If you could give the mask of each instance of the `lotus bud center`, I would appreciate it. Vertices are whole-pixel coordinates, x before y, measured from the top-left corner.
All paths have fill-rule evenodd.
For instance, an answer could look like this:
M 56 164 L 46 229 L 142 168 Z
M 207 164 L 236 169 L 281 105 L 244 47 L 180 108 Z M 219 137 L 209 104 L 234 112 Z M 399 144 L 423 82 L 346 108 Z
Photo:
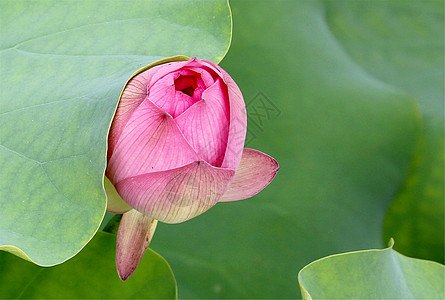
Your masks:
M 175 81 L 175 89 L 191 97 L 193 97 L 194 92 L 197 86 L 197 82 L 195 77 L 193 76 L 186 76 L 180 75 Z

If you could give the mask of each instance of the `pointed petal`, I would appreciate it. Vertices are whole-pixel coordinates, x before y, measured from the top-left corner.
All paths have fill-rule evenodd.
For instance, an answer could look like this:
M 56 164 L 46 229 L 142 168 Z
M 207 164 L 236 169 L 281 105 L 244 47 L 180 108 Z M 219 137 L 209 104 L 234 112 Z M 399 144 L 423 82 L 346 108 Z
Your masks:
M 214 167 L 204 161 L 197 161 L 182 167 L 166 171 L 150 173 L 128 178 L 116 184 L 116 188 L 129 205 L 142 213 L 165 223 L 177 223 L 185 221 L 194 217 L 206 211 L 216 204 L 227 188 L 234 174 L 233 170 Z
M 107 174 L 112 183 L 116 183 L 128 177 L 146 173 L 160 171 L 183 166 L 199 159 L 196 153 L 190 146 L 177 126 L 171 116 L 167 114 L 150 101 L 144 101 L 133 114 L 122 133 L 120 138 L 120 142 L 116 145 L 115 150 L 108 163 Z
M 104 179 L 104 188 L 106 193 L 107 199 L 107 211 L 113 213 L 117 214 L 121 214 L 126 212 L 132 209 L 126 202 L 122 200 L 122 199 L 109 179 L 105 176 Z
M 130 210 L 123 215 L 118 229 L 116 251 L 116 265 L 119 276 L 124 281 L 129 278 L 137 267 L 145 252 L 152 238 L 156 228 L 157 220 L 148 217 L 134 210 Z
M 229 116 L 229 109 L 222 82 L 218 79 L 211 87 L 204 91 L 202 101 L 196 103 L 186 111 L 175 119 L 176 123 L 181 130 L 187 140 L 196 152 L 206 161 L 214 166 L 220 167 L 227 147 Z
M 278 171 L 279 167 L 278 162 L 272 157 L 257 150 L 246 148 L 245 147 L 240 164 L 235 173 L 235 175 L 228 189 L 219 201 L 221 202 L 241 200 L 251 197 L 263 190 L 273 179 Z

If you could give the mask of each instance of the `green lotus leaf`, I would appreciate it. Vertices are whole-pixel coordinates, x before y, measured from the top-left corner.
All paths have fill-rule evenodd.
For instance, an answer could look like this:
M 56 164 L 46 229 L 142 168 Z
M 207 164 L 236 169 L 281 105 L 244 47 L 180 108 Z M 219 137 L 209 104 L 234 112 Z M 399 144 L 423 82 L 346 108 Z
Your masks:
M 176 282 L 173 273 L 168 264 L 161 256 L 149 249 L 147 251 L 144 258 L 131 278 L 124 283 L 119 279 L 115 266 L 115 251 L 116 235 L 99 231 L 96 235 L 80 254 L 62 265 L 47 268 L 43 268 L 29 262 L 20 259 L 6 252 L 0 252 L 0 298 L 5 299 L 124 299 L 173 299 L 177 298 Z
M 5 0 L 0 2 L 0 81 L 1 85 L 0 108 L 0 248 L 44 266 L 50 266 L 63 262 L 77 253 L 93 236 L 100 224 L 105 212 L 106 200 L 103 188 L 103 175 L 106 163 L 106 143 L 108 130 L 120 93 L 128 78 L 137 70 L 159 59 L 180 54 L 219 62 L 227 51 L 231 37 L 231 16 L 227 1 L 172 0 L 167 2 L 151 0 L 119 1 L 58 0 L 50 1 Z
M 298 277 L 303 299 L 443 299 L 445 295 L 444 277 L 445 273 L 445 266 L 435 262 L 406 257 L 393 249 L 392 239 L 390 246 L 382 250 L 365 250 L 329 256 L 311 263 L 300 271 Z

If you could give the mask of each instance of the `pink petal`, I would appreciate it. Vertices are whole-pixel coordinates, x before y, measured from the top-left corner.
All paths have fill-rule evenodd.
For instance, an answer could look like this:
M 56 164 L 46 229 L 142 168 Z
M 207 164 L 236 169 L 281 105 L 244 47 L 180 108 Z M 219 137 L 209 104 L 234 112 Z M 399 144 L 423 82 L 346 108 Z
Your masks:
M 137 75 L 130 80 L 126 86 L 120 100 L 119 105 L 115 114 L 109 136 L 109 149 L 108 151 L 109 157 L 111 156 L 115 145 L 118 141 L 120 135 L 123 128 L 133 112 L 146 98 L 148 93 L 148 87 L 171 72 L 178 70 L 189 63 L 189 61 L 177 61 L 169 63 L 163 64 L 151 68 Z
M 119 276 L 124 281 L 130 277 L 138 265 L 151 241 L 157 225 L 157 220 L 148 217 L 134 210 L 125 213 L 122 218 L 118 229 L 116 251 L 116 265 Z
M 225 87 L 219 78 L 212 86 L 205 90 L 202 96 L 203 100 L 195 104 L 182 114 L 174 119 L 187 140 L 196 152 L 206 161 L 212 165 L 218 167 L 222 164 L 226 150 L 229 130 L 229 108 L 227 96 L 225 92 Z
M 218 76 L 216 76 L 217 74 L 213 69 L 207 68 L 201 65 L 198 67 L 187 66 L 187 70 L 190 70 L 196 73 L 200 74 L 201 78 L 202 79 L 204 84 L 206 87 L 210 87 Z
M 170 63 L 163 64 L 152 68 L 152 69 L 149 70 L 154 70 L 155 72 L 148 82 L 150 86 L 154 85 L 155 83 L 166 75 L 170 73 L 172 73 L 180 69 L 189 64 L 190 64 L 191 59 L 187 61 L 178 61 Z
M 108 159 L 112 155 L 114 148 L 118 141 L 123 129 L 134 110 L 146 99 L 148 91 L 148 86 L 152 84 L 169 73 L 180 68 L 189 63 L 189 61 L 175 61 L 168 63 L 159 65 L 151 68 L 137 75 L 130 80 L 124 89 L 110 129 L 108 144 Z
M 211 81 L 207 86 L 204 82 L 202 78 L 202 73 L 198 72 L 193 72 L 188 69 L 184 70 L 184 69 L 175 73 L 180 75 L 174 81 L 176 92 L 181 91 L 188 87 L 193 89 L 193 93 L 188 95 L 192 97 L 195 102 L 201 100 L 202 92 L 207 88 L 205 87 L 210 86 L 215 82 L 211 76 Z M 178 115 L 183 112 L 176 113 L 175 115 Z
M 150 101 L 144 101 L 133 113 L 131 118 L 127 123 L 115 148 L 113 153 L 108 162 L 107 175 L 114 184 L 128 177 L 174 168 L 188 164 L 199 159 L 195 151 L 191 148 L 178 128 L 172 117 L 160 109 Z
M 152 76 L 150 81 L 150 85 L 153 85 L 159 80 L 166 75 L 170 73 L 174 73 L 174 72 L 184 68 L 185 69 L 189 69 L 187 68 L 193 69 L 196 67 L 201 68 L 202 66 L 201 61 L 199 61 L 195 58 L 192 58 L 191 60 L 185 61 L 176 62 L 164 64 L 155 67 L 149 70 L 156 69 L 156 73 Z M 203 75 L 203 80 L 204 80 L 208 79 L 207 75 Z M 157 69 L 160 68 L 159 70 Z
M 194 217 L 206 211 L 216 204 L 227 188 L 233 176 L 234 171 L 229 169 L 216 168 L 203 161 L 197 161 L 182 167 L 166 171 L 145 174 L 125 179 L 115 185 L 119 193 L 133 208 L 146 215 L 163 222 L 170 223 L 177 223 L 185 221 Z
M 146 84 L 149 80 L 155 71 L 154 72 L 153 68 L 136 76 L 129 81 L 123 92 L 111 126 L 108 141 L 108 158 L 110 158 L 122 132 L 131 115 L 143 101 L 147 95 L 147 89 Z
M 220 202 L 242 200 L 253 196 L 261 191 L 272 181 L 279 169 L 278 162 L 272 157 L 257 150 L 246 148 L 245 147 L 240 164 L 235 173 L 235 175 L 228 189 L 220 200 Z
M 149 99 L 154 103 L 160 108 L 167 112 L 173 99 L 174 99 L 175 91 L 174 79 L 175 75 L 174 73 L 169 73 L 163 77 L 158 80 L 153 85 L 153 83 L 148 87 L 149 91 Z
M 106 193 L 107 199 L 107 211 L 112 213 L 121 214 L 126 212 L 132 209 L 126 202 L 124 202 L 109 179 L 105 176 L 104 179 L 104 188 Z
M 212 70 L 219 77 L 223 80 L 227 87 L 228 97 L 229 101 L 230 123 L 228 130 L 228 137 L 224 159 L 220 167 L 236 169 L 240 162 L 243 151 L 247 128 L 247 115 L 245 107 L 245 103 L 241 92 L 238 86 L 228 73 L 216 64 L 210 61 L 204 60 L 200 60 L 199 63 L 200 68 L 206 67 Z M 191 68 L 195 66 L 191 59 L 188 67 Z
M 198 101 L 195 100 L 191 97 L 179 91 L 175 91 L 174 100 L 175 101 L 171 101 L 171 107 L 170 109 L 171 113 L 170 113 L 173 118 L 181 114 Z
M 199 63 L 200 68 L 206 67 L 210 69 L 217 74 L 216 75 L 216 76 L 222 78 L 224 75 L 222 71 L 223 69 L 216 64 L 210 61 L 206 60 L 200 60 Z
M 165 76 L 157 81 L 156 83 L 150 86 L 149 90 L 148 99 L 154 103 L 159 107 L 168 113 L 174 118 L 182 113 L 192 105 L 202 98 L 197 99 L 181 92 L 181 83 L 185 83 L 184 80 L 178 78 L 194 78 L 190 81 L 196 82 L 197 91 L 203 90 L 205 87 L 203 82 L 199 74 L 188 70 L 178 70 Z
M 244 101 L 243 96 L 239 88 L 232 78 L 230 77 L 228 73 L 216 65 L 216 66 L 223 75 L 223 80 L 227 86 L 230 103 L 230 124 L 228 136 L 228 141 L 223 163 L 222 163 L 221 167 L 226 168 L 237 168 L 241 160 L 243 154 L 244 144 L 246 136 L 247 126 L 247 114 Z

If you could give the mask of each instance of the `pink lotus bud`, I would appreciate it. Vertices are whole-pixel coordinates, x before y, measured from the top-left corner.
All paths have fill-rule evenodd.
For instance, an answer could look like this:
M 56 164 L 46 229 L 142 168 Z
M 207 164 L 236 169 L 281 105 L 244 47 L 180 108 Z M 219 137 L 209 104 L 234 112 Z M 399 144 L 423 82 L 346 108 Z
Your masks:
M 105 184 L 108 197 L 108 210 L 117 213 L 124 213 L 117 236 L 116 265 L 120 278 L 125 281 L 134 272 L 153 236 L 157 222 L 176 223 L 188 220 L 208 210 L 219 201 L 231 201 L 244 199 L 255 195 L 271 182 L 278 170 L 278 163 L 271 157 L 254 149 L 243 149 L 246 135 L 247 123 L 245 104 L 240 90 L 231 77 L 217 65 L 209 61 L 194 58 L 186 61 L 181 57 L 174 57 L 172 62 L 161 61 L 149 66 L 147 70 L 134 76 L 124 88 L 109 134 L 108 163 Z
M 271 157 L 253 149 L 243 149 L 247 126 L 247 121 L 245 105 L 241 91 L 231 77 L 219 66 L 209 61 L 194 58 L 187 61 L 176 61 L 155 66 L 133 77 L 125 87 L 110 130 L 109 141 L 107 176 L 121 197 L 129 205 L 109 204 L 109 209 L 119 213 L 127 211 L 130 207 L 151 218 L 168 223 L 176 223 L 188 220 L 208 210 L 219 201 L 230 201 L 243 199 L 253 196 L 269 184 L 278 170 L 278 163 Z

